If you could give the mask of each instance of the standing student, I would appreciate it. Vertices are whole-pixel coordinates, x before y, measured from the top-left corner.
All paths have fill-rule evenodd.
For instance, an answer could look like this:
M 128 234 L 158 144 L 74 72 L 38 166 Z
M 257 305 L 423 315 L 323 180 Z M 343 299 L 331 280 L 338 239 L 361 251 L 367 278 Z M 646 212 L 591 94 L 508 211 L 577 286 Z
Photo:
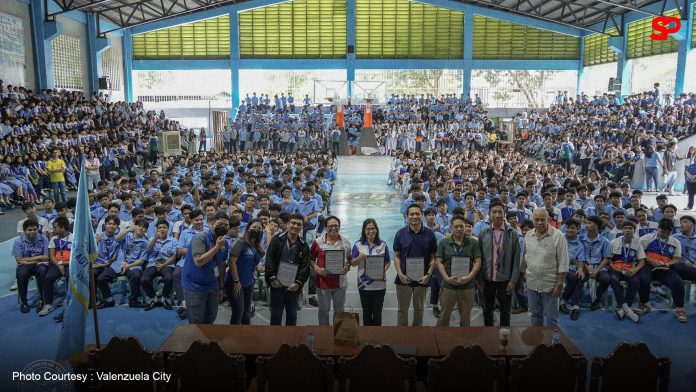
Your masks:
M 271 325 L 281 325 L 284 310 L 286 314 L 286 325 L 296 325 L 299 293 L 309 277 L 309 248 L 306 242 L 300 236 L 304 221 L 304 217 L 300 214 L 295 213 L 290 216 L 286 231 L 272 238 L 266 254 L 265 275 L 266 282 L 271 288 Z M 281 267 L 286 268 L 295 266 L 280 265 L 283 263 L 295 264 L 297 269 L 294 281 L 285 286 L 281 282 L 278 275 Z
M 539 209 L 533 213 L 535 228 L 529 231 L 525 237 L 525 248 L 520 268 L 525 275 L 528 289 L 529 307 L 531 314 L 531 321 L 533 326 L 544 326 L 544 317 L 546 317 L 548 325 L 558 326 L 559 301 L 569 264 L 567 242 L 560 231 L 550 226 L 548 213 L 546 209 Z
M 484 326 L 494 326 L 494 306 L 497 298 L 500 310 L 500 326 L 510 326 L 511 297 L 519 277 L 520 243 L 516 229 L 504 221 L 504 206 L 499 199 L 493 199 L 490 203 L 489 210 L 491 225 L 483 229 L 478 237 L 478 243 L 482 260 L 481 271 L 483 278 L 484 306 Z
M 411 204 L 406 210 L 408 222 L 407 226 L 399 229 L 395 235 L 393 247 L 395 266 L 397 270 L 397 276 L 395 280 L 398 305 L 398 326 L 408 326 L 408 311 L 413 298 L 413 326 L 421 326 L 423 322 L 423 314 L 425 297 L 429 281 L 435 267 L 435 255 L 437 248 L 437 242 L 434 232 L 423 225 L 421 205 Z M 422 259 L 423 271 L 407 271 L 408 259 Z M 414 278 L 409 278 L 407 274 Z
M 223 275 L 220 271 L 228 257 L 229 251 L 225 238 L 230 224 L 228 216 L 222 212 L 215 215 L 212 229 L 203 231 L 195 235 L 188 248 L 182 271 L 182 285 L 186 302 L 188 319 L 190 324 L 213 324 L 217 315 L 219 300 L 222 296 L 223 284 Z
M 437 248 L 436 263 L 443 280 L 443 289 L 440 298 L 442 310 L 436 326 L 449 326 L 451 314 L 456 304 L 459 311 L 461 328 L 470 326 L 470 315 L 474 304 L 475 278 L 481 268 L 481 253 L 477 239 L 464 235 L 465 219 L 462 215 L 455 215 L 451 220 L 449 225 L 452 231 L 452 236 L 441 240 Z M 469 269 L 465 275 L 453 275 L 452 266 L 453 257 L 468 259 Z
M 352 249 L 352 255 L 351 266 L 358 266 L 358 277 L 357 282 L 361 305 L 363 312 L 363 325 L 368 326 L 382 326 L 382 311 L 384 299 L 386 291 L 386 271 L 390 265 L 390 256 L 388 246 L 385 241 L 381 240 L 379 236 L 379 230 L 377 223 L 374 219 L 368 218 L 363 223 L 360 240 L 355 243 Z M 379 280 L 374 279 L 367 275 L 365 265 L 368 256 L 384 256 L 385 279 Z
M 253 298 L 254 280 L 254 270 L 262 270 L 260 262 L 265 253 L 261 243 L 263 232 L 262 224 L 260 219 L 252 219 L 248 224 L 244 234 L 231 245 L 228 263 L 229 268 L 225 277 L 225 289 L 232 311 L 230 324 L 238 324 L 249 325 L 251 317 L 251 307 Z
M 65 176 L 66 164 L 60 157 L 60 151 L 56 148 L 52 153 L 52 159 L 47 162 L 46 167 L 49 174 L 50 182 L 53 193 L 53 197 L 56 202 L 67 202 Z
M 347 282 L 346 274 L 350 268 L 352 259 L 350 242 L 339 233 L 340 229 L 340 221 L 336 216 L 331 216 L 326 219 L 327 231 L 325 235 L 314 240 L 310 249 L 310 263 L 315 272 L 315 276 L 318 301 L 318 317 L 319 325 L 330 325 L 329 312 L 333 302 L 334 313 L 344 311 Z M 326 266 L 326 251 L 344 251 L 344 256 L 342 271 L 327 271 Z

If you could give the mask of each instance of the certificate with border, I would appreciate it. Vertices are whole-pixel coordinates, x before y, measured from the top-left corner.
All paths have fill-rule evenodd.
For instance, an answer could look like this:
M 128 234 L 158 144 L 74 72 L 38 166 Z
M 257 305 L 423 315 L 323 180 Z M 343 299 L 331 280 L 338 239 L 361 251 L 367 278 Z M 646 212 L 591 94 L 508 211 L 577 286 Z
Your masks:
M 414 258 L 406 258 L 406 270 L 405 275 L 411 280 L 415 282 L 419 281 L 425 274 L 424 269 L 424 261 L 423 257 L 418 257 Z
M 451 256 L 451 270 L 450 277 L 464 277 L 468 275 L 470 271 L 471 257 L 465 256 Z
M 345 250 L 341 249 L 342 250 L 328 250 L 324 251 L 324 268 L 329 275 L 341 275 L 345 266 Z
M 365 275 L 372 279 L 376 281 L 381 281 L 385 280 L 385 266 L 384 268 L 385 260 L 384 255 L 376 255 L 372 256 L 367 256 L 365 262 Z
M 278 271 L 277 278 L 281 285 L 285 287 L 289 287 L 293 283 L 296 281 L 297 274 L 299 266 L 300 265 L 287 262 L 280 261 Z

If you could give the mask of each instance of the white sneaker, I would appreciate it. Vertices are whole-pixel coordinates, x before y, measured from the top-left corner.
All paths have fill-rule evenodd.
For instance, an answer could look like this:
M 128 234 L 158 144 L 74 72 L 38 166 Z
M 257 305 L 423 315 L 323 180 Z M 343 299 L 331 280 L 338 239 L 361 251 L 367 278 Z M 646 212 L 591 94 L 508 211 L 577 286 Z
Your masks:
M 638 314 L 637 314 L 631 309 L 627 311 L 626 312 L 626 316 L 635 323 L 638 323 L 640 318 Z
M 16 291 L 18 288 L 17 284 L 17 280 L 14 280 L 14 281 L 10 288 L 10 291 Z
M 616 312 L 619 320 L 623 320 L 626 314 L 624 309 L 622 308 L 617 308 Z
M 47 315 L 54 309 L 52 305 L 51 305 L 46 304 L 46 306 L 45 304 L 39 313 L 37 314 L 42 317 Z

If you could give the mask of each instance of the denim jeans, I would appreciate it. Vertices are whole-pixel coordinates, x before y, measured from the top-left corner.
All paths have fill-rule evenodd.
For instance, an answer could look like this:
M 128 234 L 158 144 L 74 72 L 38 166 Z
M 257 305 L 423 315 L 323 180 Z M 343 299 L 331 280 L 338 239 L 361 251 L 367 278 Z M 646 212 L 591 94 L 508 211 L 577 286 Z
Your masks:
M 559 313 L 559 299 L 552 296 L 552 293 L 548 292 L 544 292 L 528 289 L 529 310 L 531 314 L 531 322 L 532 326 L 544 326 L 544 317 L 546 317 L 547 322 L 546 326 L 558 326 Z
M 299 294 L 302 289 L 293 292 L 289 291 L 285 287 L 271 288 L 271 316 L 270 325 L 281 325 L 284 310 L 286 314 L 286 320 L 285 325 L 296 325 L 297 319 L 297 311 Z
M 562 299 L 566 301 L 571 305 L 580 305 L 584 283 L 588 281 L 588 277 L 586 275 L 584 279 L 580 279 L 576 271 L 571 270 L 566 274 L 565 283 L 565 287 L 563 291 Z
M 242 287 L 242 289 L 238 296 L 234 296 L 233 290 L 235 285 L 231 282 L 225 282 L 225 289 L 230 305 L 232 312 L 230 322 L 230 324 L 237 325 L 241 324 L 244 325 L 250 325 L 251 313 L 251 305 L 253 298 L 253 290 L 254 286 L 253 283 L 247 287 Z
M 53 192 L 53 196 L 54 200 L 56 203 L 61 202 L 67 202 L 66 189 L 66 185 L 64 181 L 60 182 L 51 182 L 51 187 Z
M 673 192 L 677 177 L 677 172 L 675 171 L 671 171 L 666 173 L 668 174 L 665 176 L 664 183 L 664 187 L 663 191 L 668 192 Z
M 186 302 L 188 319 L 190 324 L 213 324 L 217 316 L 219 301 L 219 291 L 217 287 L 207 291 L 199 292 L 184 290 L 184 295 Z
M 331 307 L 331 303 L 333 302 L 334 313 L 337 312 L 343 312 L 345 303 L 346 293 L 346 288 L 330 289 L 317 288 L 318 308 L 318 317 L 319 325 L 331 325 L 329 314 Z

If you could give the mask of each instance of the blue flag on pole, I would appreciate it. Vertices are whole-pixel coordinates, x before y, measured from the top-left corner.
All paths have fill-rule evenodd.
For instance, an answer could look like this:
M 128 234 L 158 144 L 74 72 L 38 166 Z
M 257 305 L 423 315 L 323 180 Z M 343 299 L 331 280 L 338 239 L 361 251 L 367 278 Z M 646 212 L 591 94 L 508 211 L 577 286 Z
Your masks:
M 88 193 L 88 186 L 85 166 L 83 161 L 79 179 L 72 248 L 69 266 L 68 298 L 58 347 L 57 358 L 59 362 L 70 361 L 74 364 L 84 362 L 86 358 L 84 351 L 85 344 L 86 322 L 88 312 L 90 273 L 90 264 L 97 258 L 98 250 L 95 237 L 91 223 L 91 218 Z

